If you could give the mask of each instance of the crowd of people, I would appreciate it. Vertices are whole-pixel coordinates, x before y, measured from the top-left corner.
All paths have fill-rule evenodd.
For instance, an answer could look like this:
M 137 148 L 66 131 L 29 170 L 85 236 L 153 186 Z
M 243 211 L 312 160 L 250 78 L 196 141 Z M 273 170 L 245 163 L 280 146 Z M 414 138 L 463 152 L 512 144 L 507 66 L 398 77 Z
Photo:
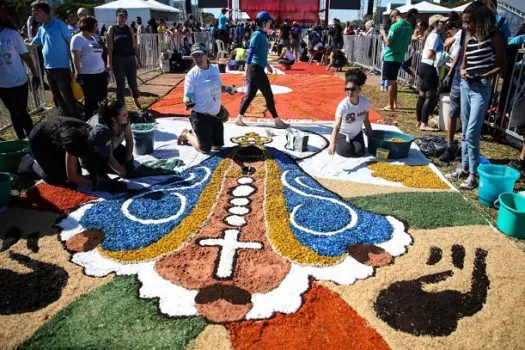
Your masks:
M 340 71 L 348 62 L 344 50 L 344 35 L 376 36 L 383 42 L 381 87 L 388 91 L 388 104 L 383 111 L 394 111 L 398 108 L 397 93 L 398 74 L 401 69 L 419 78 L 418 97 L 415 107 L 417 127 L 428 133 L 435 130 L 428 124 L 441 92 L 450 91 L 450 105 L 448 147 L 441 159 L 448 162 L 454 160 L 459 148 L 461 152 L 461 166 L 447 177 L 465 179 L 461 186 L 467 190 L 478 186 L 477 168 L 479 164 L 481 130 L 492 96 L 493 79 L 504 74 L 508 47 L 525 43 L 525 32 L 512 37 L 505 19 L 497 16 L 495 0 L 477 0 L 467 7 L 461 15 L 451 12 L 448 16 L 434 15 L 423 22 L 416 9 L 404 14 L 394 9 L 383 27 L 377 30 L 373 21 L 365 22 L 365 29 L 335 19 L 329 24 L 315 23 L 309 28 L 285 18 L 277 28 L 274 18 L 266 11 L 259 12 L 254 22 L 234 25 L 228 18 L 228 9 L 223 9 L 216 22 L 207 27 L 202 26 L 191 17 L 187 21 L 168 27 L 165 21 L 150 19 L 145 26 L 139 16 L 128 26 L 128 12 L 124 9 L 117 9 L 115 24 L 107 28 L 98 28 L 97 20 L 81 7 L 76 13 L 68 11 L 65 23 L 52 16 L 49 5 L 42 0 L 31 3 L 31 16 L 27 23 L 27 42 L 0 10 L 0 42 L 9 42 L 10 63 L 1 65 L 0 97 L 11 114 L 14 128 L 19 138 L 29 137 L 34 163 L 27 163 L 51 183 L 89 184 L 103 188 L 114 185 L 107 175 L 111 171 L 124 178 L 133 172 L 133 141 L 124 98 L 126 79 L 136 106 L 140 109 L 136 70 L 140 65 L 139 34 L 156 33 L 182 38 L 188 54 L 193 60 L 193 67 L 186 75 L 183 102 L 192 110 L 190 120 L 192 128 L 184 131 L 178 138 L 179 145 L 191 145 L 201 153 L 217 152 L 224 144 L 224 121 L 230 116 L 221 103 L 221 92 L 236 93 L 235 87 L 222 85 L 218 66 L 210 62 L 209 46 L 193 42 L 193 33 L 208 30 L 230 50 L 229 70 L 243 70 L 246 83 L 245 91 L 235 123 L 245 127 L 244 116 L 254 97 L 260 90 L 277 129 L 290 126 L 279 117 L 267 73 L 272 73 L 273 69 L 268 60 L 269 54 L 276 53 L 279 64 L 290 70 L 297 61 L 323 64 Z M 373 130 L 368 119 L 369 101 L 360 93 L 367 77 L 361 69 L 349 69 L 345 75 L 345 97 L 338 105 L 328 153 L 347 157 L 361 157 L 364 153 L 364 133 L 372 136 Z M 36 48 L 45 71 L 46 80 L 62 116 L 55 120 L 41 122 L 35 129 L 27 112 L 29 83 L 35 87 L 43 83 L 28 52 L 28 46 Z M 72 79 L 80 85 L 84 94 L 83 111 L 79 109 L 71 87 Z M 107 100 L 107 86 L 110 73 L 114 75 L 116 83 L 116 100 Z M 513 165 L 525 173 L 525 145 L 518 161 Z M 462 123 L 461 146 L 454 140 L 458 118 Z M 23 62 L 27 64 L 34 78 L 28 79 Z M 416 72 L 412 67 L 414 58 L 420 61 Z M 88 171 L 89 177 L 82 176 L 81 167 Z M 522 131 L 525 135 L 525 121 L 521 121 Z

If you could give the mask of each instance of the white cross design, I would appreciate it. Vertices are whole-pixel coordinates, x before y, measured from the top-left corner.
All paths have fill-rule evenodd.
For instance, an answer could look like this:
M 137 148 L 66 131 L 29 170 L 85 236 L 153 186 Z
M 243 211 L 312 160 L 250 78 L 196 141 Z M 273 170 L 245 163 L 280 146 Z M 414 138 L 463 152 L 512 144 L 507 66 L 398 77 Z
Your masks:
M 224 231 L 224 238 L 214 239 L 204 239 L 197 242 L 201 246 L 221 246 L 218 267 L 216 271 L 216 276 L 219 278 L 231 278 L 233 271 L 234 259 L 238 249 L 248 249 L 259 250 L 263 248 L 263 245 L 259 242 L 241 242 L 237 240 L 241 231 L 234 229 L 229 229 Z

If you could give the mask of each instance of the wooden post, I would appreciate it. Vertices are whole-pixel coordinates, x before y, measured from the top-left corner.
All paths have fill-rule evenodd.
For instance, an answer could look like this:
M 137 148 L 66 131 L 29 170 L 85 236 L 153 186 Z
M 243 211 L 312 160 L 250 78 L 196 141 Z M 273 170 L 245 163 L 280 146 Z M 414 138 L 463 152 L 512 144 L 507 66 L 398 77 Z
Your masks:
M 327 24 L 328 24 L 329 18 L 329 14 L 330 0 L 325 0 L 325 16 L 324 23 Z
M 232 20 L 233 14 L 233 0 L 228 0 L 229 17 L 230 20 Z

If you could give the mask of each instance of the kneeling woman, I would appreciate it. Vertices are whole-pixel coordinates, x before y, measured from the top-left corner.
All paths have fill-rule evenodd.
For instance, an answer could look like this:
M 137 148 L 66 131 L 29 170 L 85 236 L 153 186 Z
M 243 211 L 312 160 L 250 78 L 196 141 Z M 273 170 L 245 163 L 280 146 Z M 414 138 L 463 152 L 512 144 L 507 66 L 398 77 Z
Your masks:
M 91 133 L 92 129 L 90 125 L 77 119 L 61 117 L 41 122 L 33 129 L 29 137 L 29 142 L 32 156 L 36 162 L 31 168 L 48 183 L 54 185 L 64 185 L 71 183 L 78 185 L 89 185 L 99 189 L 103 189 L 107 176 L 104 171 L 104 161 L 96 151 Z M 82 175 L 82 167 L 90 173 L 87 177 Z
M 105 161 L 107 171 L 115 173 L 121 177 L 129 177 L 133 169 L 133 151 L 134 143 L 126 106 L 120 100 L 105 100 L 99 103 L 99 113 L 87 121 L 92 128 L 92 137 L 97 152 Z M 125 140 L 125 147 L 123 144 Z
M 286 47 L 285 48 L 282 44 L 278 44 L 278 51 L 280 55 L 278 59 L 278 63 L 284 66 L 287 70 L 291 68 L 291 67 L 295 62 L 295 57 L 293 53 Z
M 336 112 L 336 116 L 328 152 L 331 156 L 335 153 L 344 157 L 360 157 L 364 155 L 365 151 L 365 147 L 363 133 L 362 129 L 364 124 L 368 136 L 373 133 L 369 119 L 369 102 L 367 98 L 360 95 L 361 89 L 367 78 L 365 74 L 362 70 L 351 70 L 346 73 L 345 80 L 345 90 L 348 96 L 339 103 Z
M 233 86 L 224 87 L 221 83 L 220 72 L 217 65 L 210 65 L 208 57 L 208 50 L 204 44 L 199 43 L 192 46 L 191 53 L 195 66 L 186 74 L 183 101 L 192 111 L 190 116 L 190 120 L 193 130 L 184 130 L 178 138 L 178 144 L 189 144 L 195 148 L 199 152 L 207 154 L 211 151 L 219 151 L 224 144 L 224 130 L 223 121 L 225 109 L 221 108 L 221 92 L 227 92 L 234 95 L 235 91 Z

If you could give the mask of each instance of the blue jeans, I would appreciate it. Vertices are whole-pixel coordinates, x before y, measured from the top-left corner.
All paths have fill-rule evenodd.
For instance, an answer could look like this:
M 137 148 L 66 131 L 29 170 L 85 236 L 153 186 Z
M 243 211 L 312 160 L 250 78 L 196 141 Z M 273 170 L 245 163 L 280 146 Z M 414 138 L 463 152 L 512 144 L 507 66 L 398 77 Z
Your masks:
M 487 110 L 491 89 L 491 85 L 489 79 L 483 79 L 473 82 L 461 81 L 461 107 L 462 139 L 461 149 L 462 157 L 462 169 L 467 170 L 472 174 L 476 174 L 479 163 L 480 151 L 480 139 L 482 126 Z

